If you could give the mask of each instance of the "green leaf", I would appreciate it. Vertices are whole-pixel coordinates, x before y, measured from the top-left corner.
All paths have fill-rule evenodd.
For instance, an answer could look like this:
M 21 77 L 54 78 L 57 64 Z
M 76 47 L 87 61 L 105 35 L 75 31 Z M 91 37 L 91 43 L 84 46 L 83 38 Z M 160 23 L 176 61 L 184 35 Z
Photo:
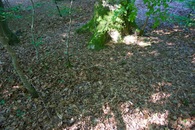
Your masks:
M 0 105 L 4 105 L 5 104 L 5 100 L 3 99 L 0 100 Z
M 17 109 L 16 112 L 16 114 L 18 117 L 22 117 L 25 113 L 26 112 L 19 110 L 21 109 Z

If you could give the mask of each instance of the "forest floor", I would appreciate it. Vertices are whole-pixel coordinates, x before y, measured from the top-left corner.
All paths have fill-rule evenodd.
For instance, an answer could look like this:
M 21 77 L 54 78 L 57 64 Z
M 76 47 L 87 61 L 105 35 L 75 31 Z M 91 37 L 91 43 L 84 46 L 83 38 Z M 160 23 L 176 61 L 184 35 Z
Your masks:
M 32 99 L 28 93 L 23 88 L 20 80 L 13 68 L 10 57 L 4 48 L 0 46 L 0 129 L 11 130 L 45 130 L 49 129 L 80 130 L 117 130 L 148 130 L 189 130 L 195 128 L 195 28 L 182 28 L 176 24 L 164 24 L 155 29 L 151 29 L 149 24 L 147 28 L 147 36 L 139 38 L 138 44 L 131 45 L 121 44 L 109 44 L 105 49 L 98 51 L 94 51 L 87 49 L 86 45 L 91 33 L 79 34 L 74 31 L 85 24 L 93 16 L 93 10 L 94 0 L 77 0 L 73 2 L 73 10 L 69 43 L 70 47 L 70 54 L 71 68 L 66 68 L 66 46 L 69 29 L 69 19 L 67 12 L 70 5 L 69 1 L 62 1 L 58 3 L 63 12 L 64 18 L 59 17 L 55 9 L 55 5 L 46 0 L 42 0 L 36 4 L 35 33 L 39 43 L 39 61 L 37 62 L 35 50 L 31 42 L 31 33 L 30 29 L 31 21 L 31 11 L 26 8 L 19 12 L 24 17 L 10 21 L 10 25 L 11 29 L 18 33 L 21 40 L 20 45 L 12 47 L 17 53 L 20 60 L 20 64 L 29 80 L 39 93 L 40 97 L 37 99 Z

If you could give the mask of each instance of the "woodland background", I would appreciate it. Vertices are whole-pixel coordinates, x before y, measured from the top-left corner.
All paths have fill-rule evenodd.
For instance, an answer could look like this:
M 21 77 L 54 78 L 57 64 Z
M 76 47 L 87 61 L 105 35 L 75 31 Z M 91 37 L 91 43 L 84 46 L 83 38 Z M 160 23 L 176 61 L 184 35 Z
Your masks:
M 169 1 L 167 10 L 170 14 L 168 18 L 162 22 L 156 28 L 152 28 L 155 22 L 152 15 L 149 19 L 142 35 L 128 34 L 126 40 L 122 42 L 108 41 L 103 48 L 97 51 L 89 47 L 89 42 L 93 33 L 89 31 L 78 33 L 77 30 L 80 29 L 90 21 L 94 16 L 96 0 L 76 0 L 72 1 L 66 0 L 57 1 L 43 0 L 35 0 L 33 8 L 31 0 L 8 0 L 3 1 L 6 13 L 0 16 L 6 16 L 8 26 L 20 41 L 16 45 L 9 45 L 1 30 L 1 36 L 7 43 L 3 44 L 1 39 L 0 49 L 0 128 L 6 130 L 21 129 L 63 129 L 72 130 L 83 129 L 81 130 L 92 129 L 97 130 L 101 129 L 110 130 L 122 129 L 133 130 L 152 129 L 157 130 L 161 129 L 166 130 L 173 129 L 178 130 L 183 129 L 187 130 L 194 129 L 195 125 L 195 41 L 195 31 L 194 24 L 195 12 L 193 0 L 190 7 L 187 1 Z M 25 85 L 18 73 L 13 64 L 13 59 L 7 49 L 12 49 L 20 69 L 30 86 L 37 92 L 39 98 L 33 98 L 26 89 Z M 144 14 L 148 11 L 142 0 L 136 0 L 135 5 L 139 9 L 135 21 L 138 27 L 142 27 L 148 17 Z M 62 16 L 59 15 L 59 10 Z

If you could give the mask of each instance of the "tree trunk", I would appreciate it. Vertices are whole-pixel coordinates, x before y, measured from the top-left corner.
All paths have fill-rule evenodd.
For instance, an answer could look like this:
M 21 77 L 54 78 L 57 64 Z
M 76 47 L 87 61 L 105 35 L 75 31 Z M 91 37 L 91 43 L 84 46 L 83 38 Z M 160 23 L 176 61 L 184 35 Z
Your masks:
M 14 68 L 19 76 L 21 80 L 22 81 L 24 86 L 32 96 L 33 98 L 37 98 L 38 97 L 38 93 L 35 89 L 35 88 L 30 85 L 32 84 L 30 84 L 25 76 L 25 74 L 23 73 L 21 68 L 20 68 L 16 54 L 13 49 L 12 49 L 8 43 L 9 38 L 7 36 L 3 29 L 3 26 L 1 21 L 0 24 L 0 41 L 1 43 L 8 52 L 12 59 L 12 61 Z
M 20 41 L 16 35 L 9 29 L 6 19 L 3 17 L 4 7 L 2 0 L 0 0 L 0 23 L 2 26 L 1 27 L 3 30 L 5 34 L 8 39 L 8 44 L 10 45 L 14 45 L 19 43 Z M 2 33 L 1 31 L 0 33 Z

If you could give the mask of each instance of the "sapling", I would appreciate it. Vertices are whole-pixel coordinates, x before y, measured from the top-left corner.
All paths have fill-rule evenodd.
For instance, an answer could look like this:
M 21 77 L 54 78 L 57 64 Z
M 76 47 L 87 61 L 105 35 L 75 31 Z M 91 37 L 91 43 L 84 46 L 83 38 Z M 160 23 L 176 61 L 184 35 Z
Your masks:
M 66 67 L 69 67 L 67 68 L 72 67 L 70 60 L 69 46 L 70 40 L 71 29 L 72 19 L 72 8 L 73 0 L 71 0 L 70 4 L 69 15 L 69 23 L 68 34 L 66 42 L 66 52 L 65 50 L 66 58 Z
M 62 16 L 61 12 L 57 3 L 57 0 L 54 0 L 55 5 L 60 16 L 61 18 Z
M 26 76 L 23 72 L 22 69 L 19 64 L 18 59 L 16 55 L 16 53 L 11 47 L 8 43 L 9 38 L 7 37 L 5 32 L 2 27 L 2 24 L 0 24 L 0 43 L 2 44 L 9 54 L 11 56 L 13 65 L 14 68 L 21 80 L 24 86 L 32 96 L 32 97 L 37 98 L 39 96 L 38 93 L 35 88 L 31 85 Z M 1 16 L 0 18 L 0 22 L 2 20 Z
M 32 12 L 31 25 L 31 33 L 32 43 L 35 49 L 36 53 L 36 59 L 38 63 L 39 60 L 39 54 L 38 47 L 36 43 L 35 32 L 34 26 L 35 16 L 35 6 L 33 0 L 30 0 L 30 1 L 32 5 Z

